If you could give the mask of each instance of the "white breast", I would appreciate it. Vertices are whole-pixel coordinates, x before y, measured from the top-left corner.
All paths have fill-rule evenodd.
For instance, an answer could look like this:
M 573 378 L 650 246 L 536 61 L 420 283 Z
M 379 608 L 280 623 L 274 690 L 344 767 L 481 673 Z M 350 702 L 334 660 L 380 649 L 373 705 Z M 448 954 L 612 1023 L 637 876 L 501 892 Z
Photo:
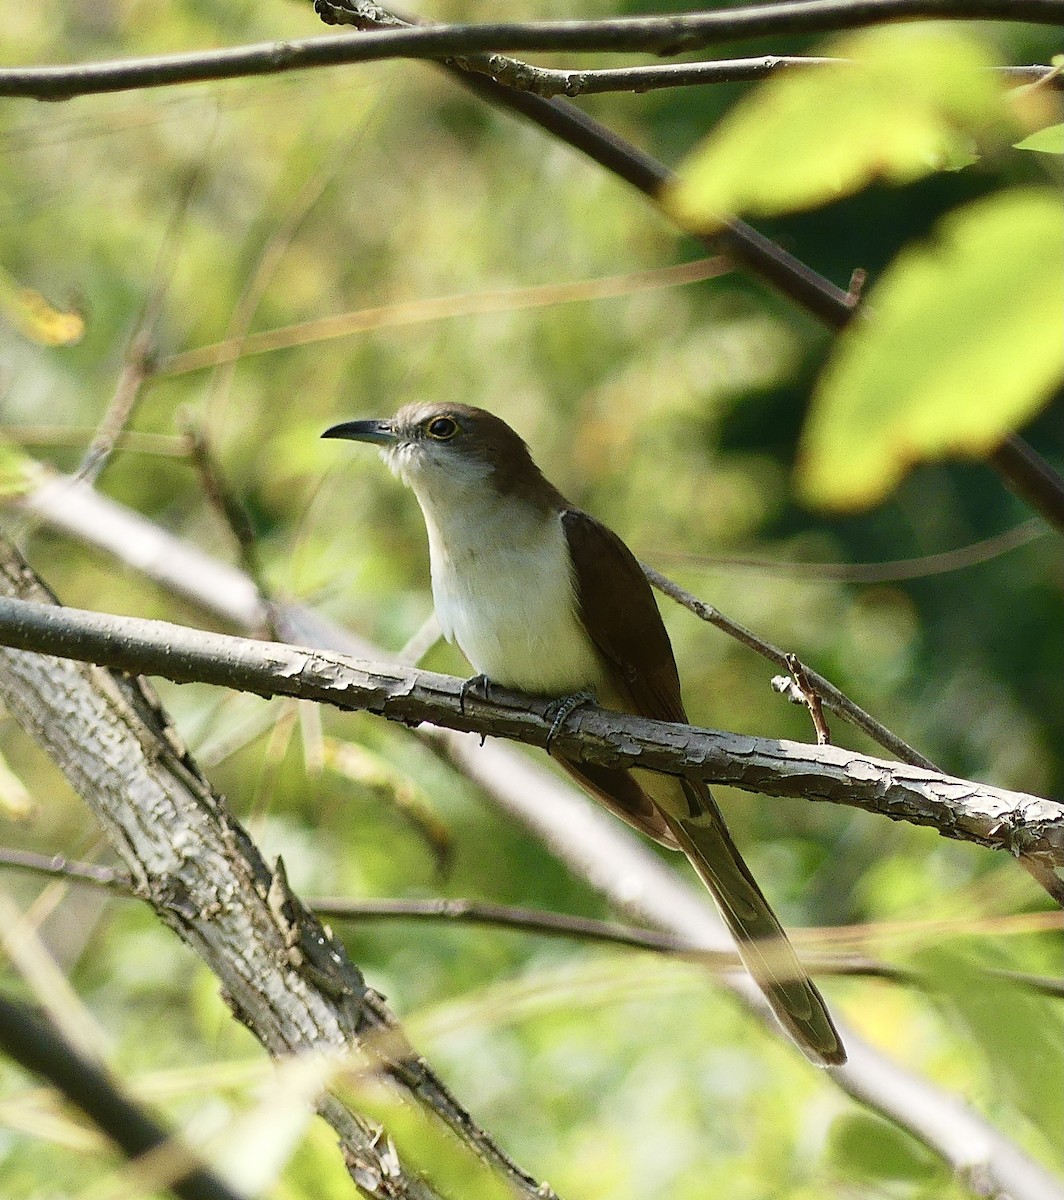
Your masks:
M 596 652 L 577 616 L 568 547 L 559 514 L 546 517 L 504 497 L 474 513 L 448 507 L 445 539 L 438 524 L 446 518 L 419 494 L 429 534 L 433 594 L 438 619 L 448 640 L 456 641 L 477 672 L 502 685 L 541 695 L 561 695 L 599 685 L 602 668 Z

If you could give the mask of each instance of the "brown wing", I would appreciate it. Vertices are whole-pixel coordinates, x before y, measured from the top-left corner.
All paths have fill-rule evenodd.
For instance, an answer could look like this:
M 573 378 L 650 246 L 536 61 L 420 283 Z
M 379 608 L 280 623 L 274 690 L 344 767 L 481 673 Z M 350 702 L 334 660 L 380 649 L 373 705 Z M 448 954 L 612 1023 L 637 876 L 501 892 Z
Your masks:
M 597 699 L 604 707 L 658 719 L 685 721 L 678 675 L 671 646 L 652 593 L 638 562 L 616 534 L 580 510 L 563 510 L 561 519 L 574 565 L 574 585 L 582 622 L 601 657 L 606 686 L 599 686 Z M 629 771 L 563 759 L 558 761 L 617 816 L 671 850 L 680 848 L 654 799 Z
M 677 669 L 670 642 L 650 586 L 635 556 L 615 533 L 582 511 L 571 509 L 560 514 L 574 566 L 576 596 L 582 622 L 601 655 L 616 697 L 601 697 L 602 704 L 652 719 L 686 722 Z
M 822 1065 L 845 1062 L 845 1052 L 822 997 L 801 966 L 779 922 L 730 837 L 722 815 L 707 786 L 700 781 L 567 762 L 563 764 L 615 812 L 663 844 L 683 850 L 710 891 L 737 943 L 741 957 L 777 1015 L 811 1060 Z M 568 509 L 560 514 L 574 565 L 576 592 L 581 618 L 604 663 L 612 695 L 599 698 L 604 705 L 653 719 L 686 722 L 675 659 L 651 589 L 634 555 L 617 535 L 583 512 Z

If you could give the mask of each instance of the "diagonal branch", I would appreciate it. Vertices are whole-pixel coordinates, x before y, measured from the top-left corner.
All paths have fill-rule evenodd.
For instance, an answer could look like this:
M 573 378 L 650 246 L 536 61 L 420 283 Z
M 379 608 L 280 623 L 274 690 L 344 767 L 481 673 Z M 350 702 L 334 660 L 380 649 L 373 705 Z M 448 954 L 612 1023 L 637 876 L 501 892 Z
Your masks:
M 419 736 L 482 789 L 499 809 L 523 826 L 618 910 L 708 948 L 729 949 L 719 918 L 703 890 L 688 883 L 627 830 L 564 781 L 501 741 L 477 746 L 477 739 L 445 731 L 419 731 Z M 944 1161 L 959 1180 L 977 1179 L 985 1194 L 1020 1200 L 1064 1200 L 1064 1186 L 971 1107 L 915 1072 L 904 1070 L 850 1028 L 844 1034 L 851 1061 L 829 1077 L 841 1090 L 913 1135 Z M 57 528 L 114 556 L 225 621 L 253 629 L 261 620 L 261 603 L 247 577 L 144 518 L 86 488 L 59 481 L 35 491 L 27 500 Z M 289 602 L 281 609 L 287 638 L 363 655 L 377 653 L 376 648 L 303 606 Z M 726 978 L 726 986 L 756 1018 L 776 1028 L 758 994 L 742 974 Z
M 72 1104 L 82 1112 L 133 1161 L 164 1148 L 173 1171 L 168 1189 L 181 1200 L 245 1200 L 225 1180 L 199 1163 L 194 1155 L 124 1090 L 103 1066 L 93 1061 L 54 1026 L 21 1002 L 0 994 L 0 1048 L 23 1067 L 47 1080 Z
M 455 730 L 495 735 L 545 747 L 553 725 L 549 701 L 493 688 L 491 700 L 463 694 L 463 680 L 398 665 L 371 663 L 327 652 L 222 635 L 173 624 L 90 612 L 0 597 L 0 645 L 86 661 L 123 671 L 159 675 L 177 682 L 201 681 L 267 696 L 288 695 L 351 710 L 366 710 L 407 725 L 428 722 Z M 1054 802 L 861 755 L 835 747 L 742 736 L 632 717 L 588 706 L 574 714 L 550 742 L 564 756 L 609 766 L 643 767 L 675 774 L 686 774 L 768 795 L 806 798 L 845 804 L 939 830 L 943 835 L 1032 857 L 1051 867 L 1064 866 L 1064 807 Z
M 129 874 L 135 890 L 217 975 L 230 1008 L 274 1057 L 310 1052 L 338 1055 L 355 1046 L 364 1048 L 374 1065 L 445 1122 L 470 1149 L 501 1170 L 518 1194 L 531 1198 L 554 1195 L 518 1167 L 464 1111 L 426 1061 L 411 1048 L 382 997 L 369 988 L 338 942 L 290 891 L 280 859 L 271 871 L 246 833 L 197 768 L 147 683 L 130 675 L 64 660 L 0 649 L 0 697 L 14 717 L 42 744 L 95 814 Z M 400 1166 L 387 1138 L 329 1093 L 319 1099 L 318 1110 L 337 1132 L 348 1170 L 364 1194 L 389 1200 L 436 1200 L 436 1191 Z M 62 611 L 13 549 L 0 541 L 0 589 L 8 603 Z

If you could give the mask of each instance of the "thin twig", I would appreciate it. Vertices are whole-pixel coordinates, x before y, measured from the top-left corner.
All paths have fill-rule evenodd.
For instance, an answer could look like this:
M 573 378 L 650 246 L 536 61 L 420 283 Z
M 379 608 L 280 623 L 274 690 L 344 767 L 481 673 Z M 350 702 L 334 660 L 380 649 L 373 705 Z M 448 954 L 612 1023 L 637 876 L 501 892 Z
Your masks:
M 546 98 L 561 96 L 572 98 L 586 95 L 621 92 L 642 93 L 660 89 L 693 87 L 740 82 L 753 82 L 797 69 L 846 66 L 851 60 L 834 57 L 774 55 L 673 64 L 585 70 L 547 68 L 499 54 L 462 57 L 461 65 L 490 76 L 500 84 Z M 1064 87 L 1060 74 L 1051 66 L 1034 65 L 994 68 L 1006 82 L 1017 84 Z
M 778 56 L 606 69 L 576 70 L 546 68 L 499 54 L 486 54 L 477 56 L 463 56 L 459 65 L 488 75 L 500 84 L 547 98 L 560 95 L 568 97 L 615 92 L 641 93 L 653 90 L 727 83 L 756 81 L 785 70 L 818 66 L 837 66 L 848 60 L 823 57 Z
M 721 971 L 743 969 L 735 951 L 710 950 L 678 934 L 553 911 L 463 898 L 389 898 L 361 899 L 307 896 L 306 903 L 320 918 L 331 921 L 404 920 L 482 926 L 620 946 L 681 957 Z M 107 888 L 121 895 L 134 896 L 129 879 L 119 870 L 0 846 L 0 864 L 79 884 Z M 926 987 L 926 982 L 911 971 L 881 961 L 849 953 L 841 957 L 805 953 L 802 961 L 816 975 L 881 978 Z M 988 967 L 985 973 L 1055 997 L 1064 996 L 1064 981 L 1055 977 Z M 800 944 L 809 930 L 794 930 L 791 937 Z M 931 923 L 936 939 L 942 936 L 937 924 Z M 876 926 L 866 928 L 869 937 L 876 937 Z
M 867 584 L 913 580 L 949 573 L 988 562 L 1045 536 L 1049 532 L 1041 519 L 1033 518 L 999 534 L 949 550 L 918 557 L 890 561 L 861 563 L 801 561 L 772 558 L 698 554 L 665 550 L 654 550 L 655 558 L 781 577 Z
M 720 255 L 678 265 L 598 278 L 419 299 L 353 311 L 257 332 L 173 353 L 159 362 L 159 375 L 177 375 L 256 355 L 370 331 L 472 315 L 523 310 L 566 303 L 614 298 L 644 291 L 702 281 L 730 271 L 732 265 Z
M 0 96 L 24 96 L 56 101 L 80 95 L 276 73 L 298 69 L 398 58 L 439 59 L 494 51 L 561 50 L 618 52 L 647 51 L 671 56 L 725 41 L 792 33 L 805 34 L 868 26 L 903 19 L 990 20 L 1055 25 L 1064 21 L 1063 0 L 860 0 L 793 0 L 789 2 L 669 16 L 616 18 L 594 21 L 560 21 L 384 28 L 365 38 L 305 39 L 170 56 L 55 67 L 19 67 L 0 70 Z M 378 9 L 376 5 L 334 5 L 319 1 L 316 8 L 327 23 L 356 23 Z
M 822 702 L 809 678 L 808 670 L 795 654 L 789 652 L 786 657 L 792 688 L 785 692 L 791 699 L 807 708 L 814 727 L 818 744 L 823 745 L 831 744 L 830 731 L 824 717 Z M 779 691 L 784 692 L 778 681 L 785 677 L 778 677 L 771 682 Z
M 75 473 L 75 477 L 92 484 L 98 479 L 132 417 L 143 393 L 144 385 L 154 370 L 155 349 L 150 331 L 146 328 L 138 331 L 129 342 L 113 397 L 92 441 Z M 156 299 L 162 294 L 157 289 Z
M 904 762 L 932 771 L 940 770 L 936 765 L 873 717 L 817 672 L 805 667 L 805 677 L 826 706 L 863 731 L 878 744 Z M 653 586 L 703 620 L 721 630 L 784 670 L 790 670 L 788 653 L 767 642 L 646 564 L 642 564 L 644 572 Z
M 212 452 L 206 437 L 189 410 L 185 410 L 179 416 L 188 449 L 188 455 L 200 478 L 204 493 L 210 505 L 221 517 L 238 551 L 241 567 L 254 584 L 262 600 L 266 619 L 263 628 L 263 634 L 276 638 L 276 633 L 269 615 L 272 607 L 264 579 L 255 531 L 247 510 L 226 479 Z

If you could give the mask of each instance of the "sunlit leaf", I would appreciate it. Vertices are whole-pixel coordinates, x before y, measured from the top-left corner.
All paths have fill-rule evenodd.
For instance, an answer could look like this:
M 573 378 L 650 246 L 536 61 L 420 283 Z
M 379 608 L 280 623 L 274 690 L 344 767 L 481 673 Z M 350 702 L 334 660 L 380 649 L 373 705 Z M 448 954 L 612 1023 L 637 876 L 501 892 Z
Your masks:
M 857 507 L 879 501 L 915 462 L 953 456 L 982 457 L 1038 410 L 1064 372 L 1064 270 L 1064 225 L 1058 200 L 1049 192 L 1017 188 L 967 206 L 942 220 L 932 240 L 902 252 L 867 297 L 866 314 L 842 334 L 820 379 L 803 435 L 798 473 L 798 488 L 808 503 L 833 508 Z
M 75 310 L 65 311 L 55 308 L 36 290 L 21 285 L 0 267 L 0 313 L 27 337 L 34 341 L 46 346 L 66 346 L 80 341 L 85 331 L 84 317 Z
M 19 776 L 13 771 L 4 755 L 0 751 L 0 811 L 6 818 L 17 821 L 25 821 L 35 814 L 36 806 L 29 792 Z
M 705 229 L 719 224 L 722 213 L 770 214 L 813 207 L 857 190 L 875 180 L 901 184 L 940 170 L 959 168 L 973 161 L 973 149 L 983 138 L 1000 136 L 1012 125 L 1003 88 L 991 72 L 992 60 L 982 44 L 954 30 L 898 27 L 862 33 L 825 46 L 825 54 L 849 60 L 839 67 L 795 70 L 775 76 L 740 102 L 680 167 L 678 183 L 667 193 L 667 206 L 686 226 Z
M 1014 148 L 1018 149 L 1058 155 L 1064 155 L 1064 123 L 1043 128 L 1016 143 Z

